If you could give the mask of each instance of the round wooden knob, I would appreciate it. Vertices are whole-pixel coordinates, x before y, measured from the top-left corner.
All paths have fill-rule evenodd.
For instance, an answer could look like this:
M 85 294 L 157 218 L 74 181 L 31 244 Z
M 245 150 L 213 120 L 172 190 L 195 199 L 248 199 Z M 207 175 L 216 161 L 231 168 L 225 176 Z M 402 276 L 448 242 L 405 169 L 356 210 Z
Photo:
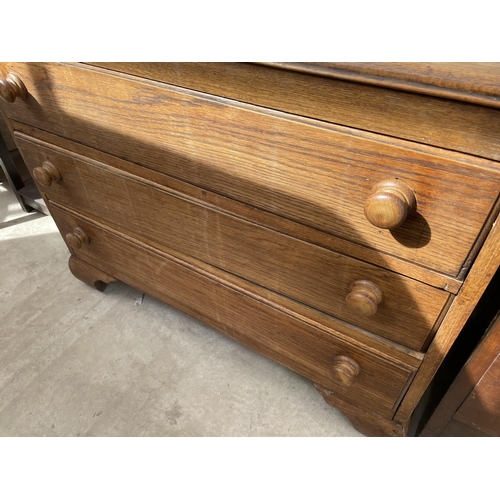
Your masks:
M 84 244 L 88 244 L 90 240 L 83 230 L 77 226 L 72 233 L 66 234 L 65 238 L 66 242 L 71 249 L 76 250 L 80 249 Z
M 17 75 L 10 73 L 4 78 L 0 78 L 0 96 L 5 102 L 12 103 L 18 98 L 25 100 L 28 94 L 25 86 Z
M 382 300 L 383 294 L 379 287 L 370 281 L 366 280 L 359 280 L 352 283 L 350 292 L 346 298 L 346 304 L 350 311 L 359 316 L 366 317 L 374 316 L 377 311 L 378 306 Z
M 346 387 L 351 386 L 356 376 L 360 373 L 360 368 L 358 364 L 353 360 L 347 356 L 339 355 L 334 358 L 332 367 L 330 370 L 330 374 L 334 382 Z
M 405 184 L 396 179 L 382 182 L 376 185 L 365 204 L 364 210 L 367 220 L 373 225 L 379 228 L 386 229 L 392 229 L 397 227 L 404 222 L 409 212 L 415 209 L 416 201 L 413 191 Z
M 33 175 L 36 181 L 40 184 L 45 187 L 49 187 L 53 182 L 61 181 L 61 176 L 59 172 L 53 164 L 46 160 L 41 167 L 36 167 L 33 171 Z

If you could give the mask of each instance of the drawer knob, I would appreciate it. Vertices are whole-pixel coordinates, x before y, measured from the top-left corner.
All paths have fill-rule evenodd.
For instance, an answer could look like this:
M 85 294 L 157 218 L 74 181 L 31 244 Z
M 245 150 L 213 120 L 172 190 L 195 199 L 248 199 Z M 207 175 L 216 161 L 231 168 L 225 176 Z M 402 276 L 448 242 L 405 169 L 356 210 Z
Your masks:
M 359 316 L 366 317 L 371 317 L 377 312 L 378 306 L 382 300 L 383 294 L 379 287 L 370 281 L 368 280 L 358 280 L 352 283 L 350 292 L 346 298 L 346 304 L 350 311 Z
M 381 182 L 375 186 L 365 204 L 364 210 L 367 220 L 373 225 L 379 228 L 386 229 L 392 229 L 397 227 L 404 222 L 409 212 L 415 209 L 416 205 L 416 200 L 413 192 L 406 184 L 396 179 Z
M 90 240 L 84 231 L 80 227 L 76 227 L 72 233 L 66 234 L 65 238 L 66 242 L 70 248 L 76 251 L 81 248 L 84 244 L 88 244 Z
M 45 187 L 49 187 L 53 182 L 61 181 L 61 176 L 59 172 L 55 166 L 51 163 L 49 161 L 45 161 L 41 167 L 36 167 L 33 171 L 33 175 L 36 181 L 40 184 Z
M 24 100 L 28 95 L 26 87 L 17 75 L 10 73 L 4 78 L 0 78 L 0 97 L 5 101 L 9 103 L 13 103 L 18 97 Z
M 353 360 L 347 356 L 339 355 L 334 358 L 332 367 L 330 370 L 330 374 L 334 382 L 346 387 L 351 386 L 355 378 L 360 372 L 360 368 L 358 364 Z

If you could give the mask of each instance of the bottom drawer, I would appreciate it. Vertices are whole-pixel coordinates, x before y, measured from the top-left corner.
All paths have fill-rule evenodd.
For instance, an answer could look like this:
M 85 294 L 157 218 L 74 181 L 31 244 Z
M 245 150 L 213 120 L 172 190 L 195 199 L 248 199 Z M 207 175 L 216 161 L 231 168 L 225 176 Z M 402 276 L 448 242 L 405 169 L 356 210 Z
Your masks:
M 78 226 L 89 239 L 78 250 L 72 251 L 78 258 L 89 263 L 114 277 L 166 302 L 206 323 L 317 383 L 387 418 L 392 418 L 395 407 L 413 374 L 411 370 L 356 347 L 294 317 L 218 281 L 203 271 L 197 271 L 168 255 L 148 249 L 140 244 L 93 223 L 86 218 L 78 217 L 50 203 L 50 210 L 62 235 L 73 233 Z

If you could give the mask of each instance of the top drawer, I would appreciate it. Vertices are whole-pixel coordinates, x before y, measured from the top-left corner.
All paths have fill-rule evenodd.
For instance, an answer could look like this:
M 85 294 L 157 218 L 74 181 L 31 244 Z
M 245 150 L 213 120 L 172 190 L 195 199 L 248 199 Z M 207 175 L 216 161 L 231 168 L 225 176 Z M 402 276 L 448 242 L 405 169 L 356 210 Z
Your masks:
M 8 64 L 7 68 L 18 74 L 30 93 L 25 102 L 19 99 L 4 108 L 11 119 L 37 127 L 162 172 L 191 183 L 329 233 L 453 276 L 458 274 L 496 199 L 500 188 L 499 177 L 494 171 L 451 158 L 439 150 L 417 151 L 402 141 L 382 142 L 374 135 L 291 116 L 154 82 L 118 76 L 76 65 L 38 64 Z M 380 229 L 367 221 L 364 211 L 365 204 L 377 183 L 396 179 L 404 184 L 415 194 L 417 211 L 408 215 L 404 223 L 395 229 Z M 395 199 L 381 193 L 382 210 Z

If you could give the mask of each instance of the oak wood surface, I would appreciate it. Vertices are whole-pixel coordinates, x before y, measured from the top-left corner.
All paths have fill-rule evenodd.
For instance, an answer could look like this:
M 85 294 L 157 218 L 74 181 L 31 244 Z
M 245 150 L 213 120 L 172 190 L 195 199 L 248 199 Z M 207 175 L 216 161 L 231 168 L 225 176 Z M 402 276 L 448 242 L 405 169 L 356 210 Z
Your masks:
M 425 354 L 410 349 L 343 321 L 311 308 L 268 289 L 257 285 L 206 263 L 170 249 L 167 258 L 181 263 L 185 267 L 223 285 L 227 286 L 271 307 L 292 316 L 298 320 L 319 329 L 374 355 L 388 360 L 413 372 L 419 367 Z M 110 233 L 134 245 L 138 243 L 136 239 L 111 227 L 75 211 L 71 208 L 59 204 L 51 199 L 50 205 L 75 217 L 93 224 L 106 233 Z M 142 241 L 140 246 L 156 253 L 163 254 L 160 250 Z M 49 204 L 48 197 L 42 195 Z
M 361 83 L 352 80 L 355 73 L 339 73 L 336 79 L 324 76 L 253 64 L 231 63 L 109 63 L 99 62 L 92 65 L 180 86 L 317 119 L 436 146 L 500 160 L 500 110 L 431 96 Z M 387 83 L 387 79 L 375 79 L 376 83 L 383 85 Z M 342 76 L 351 77 L 351 81 L 338 78 Z
M 454 276 L 458 274 L 491 209 L 500 189 L 499 176 L 492 171 L 452 160 L 436 149 L 433 154 L 425 154 L 406 147 L 386 144 L 362 133 L 292 118 L 280 113 L 266 113 L 261 109 L 139 79 L 117 77 L 103 72 L 81 69 L 87 65 L 15 65 L 31 92 L 26 102 L 14 103 L 5 109 L 10 117 L 84 143 L 200 186 L 347 239 Z M 410 215 L 402 226 L 392 231 L 375 229 L 365 218 L 363 208 L 370 191 L 376 183 L 398 177 L 414 191 L 417 199 L 417 212 Z
M 460 291 L 454 300 L 438 331 L 429 347 L 423 362 L 412 384 L 404 398 L 394 418 L 399 422 L 405 422 L 410 418 L 412 413 L 450 348 L 465 324 L 500 265 L 500 220 L 497 218 L 468 275 Z
M 411 280 L 407 278 L 251 223 L 179 196 L 137 181 L 122 173 L 112 172 L 107 166 L 76 157 L 69 152 L 59 151 L 19 138 L 18 144 L 30 171 L 48 159 L 61 174 L 62 180 L 47 187 L 39 186 L 54 201 L 64 204 L 165 251 L 172 249 L 208 263 L 368 330 L 416 350 L 421 349 L 449 297 L 448 293 Z M 379 288 L 384 298 L 374 309 L 370 318 L 359 308 L 348 307 L 355 299 L 345 301 L 352 292 L 352 284 L 366 279 Z
M 412 374 L 406 369 L 370 354 L 307 324 L 193 271 L 173 260 L 104 231 L 93 224 L 73 216 L 49 204 L 53 216 L 62 235 L 68 233 L 78 226 L 89 236 L 89 243 L 75 252 L 77 258 L 97 267 L 106 273 L 160 299 L 209 324 L 220 331 L 240 341 L 316 382 L 341 394 L 349 394 L 364 405 L 377 411 L 388 418 L 393 414 L 393 408 Z M 356 361 L 361 369 L 350 387 L 345 387 L 332 380 L 329 370 L 337 355 L 345 355 Z
M 174 191 L 228 213 L 233 214 L 252 222 L 343 254 L 349 255 L 371 263 L 455 294 L 460 287 L 463 281 L 423 267 L 417 266 L 397 258 L 314 229 L 263 210 L 258 210 L 248 205 L 200 188 L 162 173 L 141 167 L 135 164 L 24 124 L 14 122 L 17 131 L 15 136 L 43 146 L 50 142 L 52 149 L 61 148 L 129 173 L 142 182 L 150 182 Z
M 471 102 L 489 106 L 500 107 L 500 62 L 456 62 L 452 63 L 432 62 L 395 62 L 385 63 L 375 62 L 365 63 L 361 62 L 353 63 L 345 62 L 341 63 L 333 62 L 312 62 L 310 63 L 264 63 L 270 65 L 293 70 L 322 75 L 334 78 L 343 78 L 369 84 L 401 89 L 407 91 L 417 92 Z

